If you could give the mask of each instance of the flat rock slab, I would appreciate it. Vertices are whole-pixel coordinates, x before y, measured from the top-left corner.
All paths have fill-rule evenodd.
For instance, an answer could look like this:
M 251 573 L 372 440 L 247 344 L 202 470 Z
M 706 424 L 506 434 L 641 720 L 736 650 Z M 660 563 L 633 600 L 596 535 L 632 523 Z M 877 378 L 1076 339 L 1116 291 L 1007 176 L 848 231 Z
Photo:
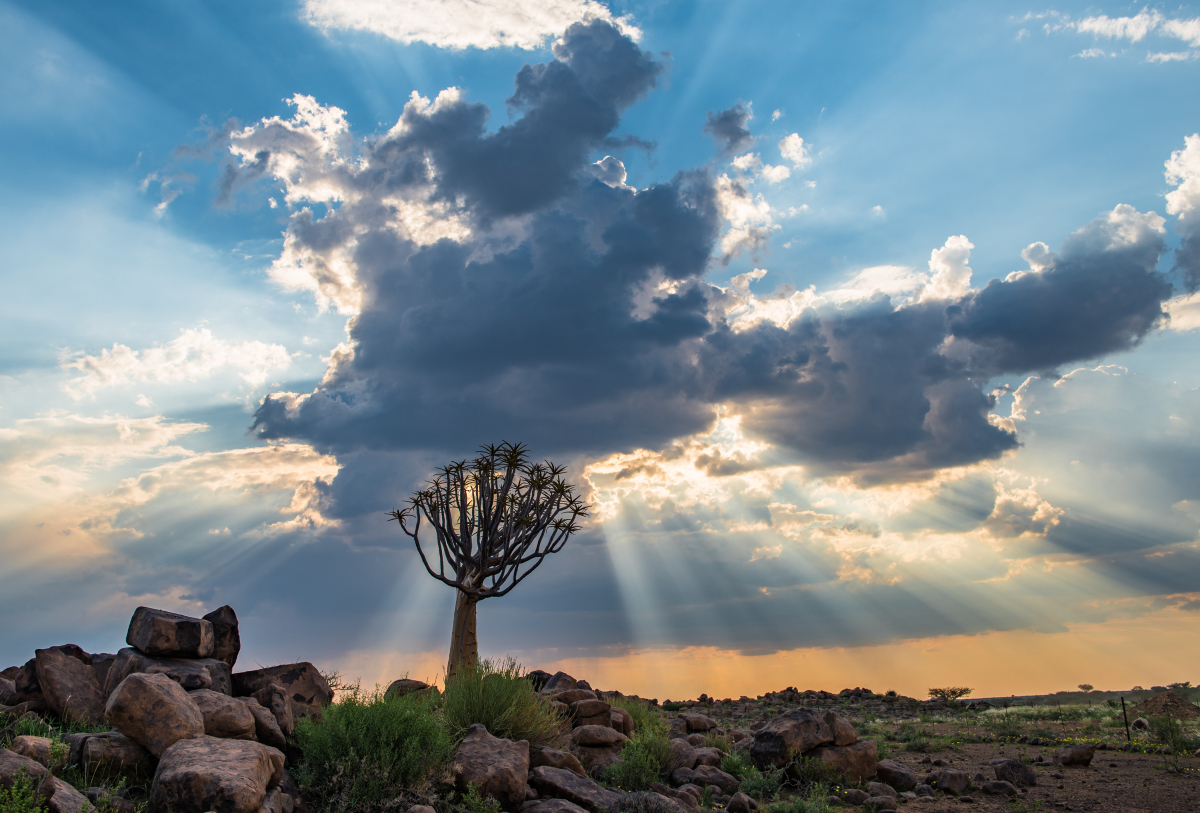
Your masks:
M 181 740 L 163 753 L 156 772 L 151 793 L 151 808 L 160 813 L 255 813 L 263 806 L 268 789 L 282 782 L 284 757 L 278 750 L 255 742 L 240 740 L 228 740 L 202 736 L 195 739 Z
M 477 785 L 483 795 L 498 800 L 506 810 L 515 810 L 525 802 L 530 760 L 528 740 L 514 742 L 491 735 L 482 724 L 474 724 L 469 727 L 452 760 L 451 771 L 456 788 L 461 792 L 467 791 L 470 785 Z
M 240 652 L 240 634 L 237 616 L 232 607 L 225 605 L 203 616 L 202 620 L 208 621 L 212 624 L 214 636 L 214 646 L 211 657 L 224 662 L 232 669 Z
M 188 693 L 200 709 L 204 722 L 204 734 L 215 737 L 233 739 L 254 739 L 256 731 L 255 719 L 246 704 L 240 699 L 206 689 L 200 689 Z
M 120 684 L 109 698 L 106 708 L 106 720 L 127 737 L 141 745 L 155 756 L 160 756 L 177 741 L 204 736 L 204 717 L 194 700 L 175 682 L 165 675 L 136 673 L 129 676 Z
M 784 766 L 794 754 L 804 753 L 819 746 L 834 743 L 834 735 L 824 714 L 805 708 L 788 711 L 771 721 L 756 733 L 749 751 L 752 761 L 762 770 Z
M 90 665 L 58 648 L 37 649 L 35 659 L 39 684 L 48 707 L 62 718 L 82 721 L 92 725 L 102 724 L 104 719 L 104 697 L 95 672 Z
M 147 607 L 137 607 L 131 619 L 126 639 L 129 645 L 148 655 L 182 658 L 210 658 L 216 645 L 213 624 L 209 621 Z
M 530 774 L 529 782 L 541 796 L 568 801 L 592 813 L 607 813 L 608 806 L 621 798 L 622 794 L 603 788 L 591 780 L 564 769 L 541 766 L 533 769 Z
M 530 763 L 531 768 L 545 766 L 569 770 L 581 776 L 587 775 L 578 757 L 571 753 L 551 748 L 543 748 L 536 751 L 531 752 Z
M 232 694 L 231 670 L 227 663 L 212 658 L 190 659 L 150 657 L 131 646 L 120 650 L 108 672 L 105 690 L 106 696 L 111 696 L 112 691 L 130 674 L 141 673 L 166 675 L 177 683 L 186 691 L 209 689 L 225 694 Z
M 260 689 L 273 682 L 280 684 L 286 692 L 291 703 L 294 717 L 313 717 L 320 720 L 321 709 L 333 701 L 333 691 L 317 669 L 309 662 L 300 662 L 233 674 L 233 695 L 238 696 L 252 696 Z

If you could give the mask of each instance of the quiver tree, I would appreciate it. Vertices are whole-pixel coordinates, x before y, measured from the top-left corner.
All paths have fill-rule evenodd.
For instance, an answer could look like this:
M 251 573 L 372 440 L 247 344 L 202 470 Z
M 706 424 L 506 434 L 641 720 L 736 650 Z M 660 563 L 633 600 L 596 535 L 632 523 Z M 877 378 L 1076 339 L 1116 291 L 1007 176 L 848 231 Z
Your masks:
M 539 566 L 547 555 L 560 551 L 571 534 L 579 529 L 576 520 L 587 515 L 587 507 L 563 477 L 565 468 L 548 462 L 530 463 L 525 445 L 504 442 L 497 446 L 484 446 L 474 460 L 453 462 L 439 469 L 436 476 L 410 499 L 408 507 L 388 513 L 413 540 L 424 565 L 431 576 L 458 590 L 454 614 L 446 679 L 454 677 L 460 667 L 473 667 L 478 661 L 476 606 L 483 599 L 507 594 Z

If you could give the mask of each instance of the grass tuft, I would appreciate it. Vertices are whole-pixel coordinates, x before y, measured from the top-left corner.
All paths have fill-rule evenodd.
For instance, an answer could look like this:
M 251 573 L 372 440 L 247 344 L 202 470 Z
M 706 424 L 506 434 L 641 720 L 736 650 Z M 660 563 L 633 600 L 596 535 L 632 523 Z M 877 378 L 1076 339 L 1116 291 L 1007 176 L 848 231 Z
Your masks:
M 470 725 L 481 722 L 493 736 L 515 741 L 526 740 L 533 746 L 564 746 L 569 733 L 566 724 L 547 699 L 532 691 L 520 665 L 512 657 L 504 660 L 481 660 L 476 668 L 461 668 L 454 679 L 447 681 L 441 700 L 443 717 L 452 734 L 459 739 Z

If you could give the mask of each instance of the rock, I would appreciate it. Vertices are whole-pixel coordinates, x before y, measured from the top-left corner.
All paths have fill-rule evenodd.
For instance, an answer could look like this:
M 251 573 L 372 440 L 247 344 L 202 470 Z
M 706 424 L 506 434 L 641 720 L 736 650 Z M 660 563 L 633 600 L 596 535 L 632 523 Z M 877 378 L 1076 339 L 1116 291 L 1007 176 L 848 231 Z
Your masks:
M 897 792 L 895 788 L 887 784 L 879 782 L 869 782 L 867 785 L 867 791 L 869 795 L 874 797 L 887 796 L 893 798 L 897 798 Z
M 669 719 L 669 731 L 668 735 L 670 739 L 681 738 L 686 739 L 688 735 L 686 722 L 678 717 Z
M 292 703 L 286 692 L 280 683 L 272 681 L 264 685 L 253 693 L 253 697 L 261 705 L 273 714 L 279 728 L 285 736 L 290 736 L 294 732 L 295 722 L 295 715 Z
M 696 713 L 687 713 L 679 716 L 686 722 L 688 733 L 702 733 L 718 727 L 717 723 L 709 717 L 705 715 Z
M 107 787 L 98 787 L 84 788 L 82 793 L 93 805 L 110 813 L 137 813 L 137 805 L 128 799 L 113 795 Z
M 203 717 L 205 734 L 213 737 L 233 739 L 255 739 L 256 727 L 254 718 L 246 704 L 242 701 L 211 690 L 199 689 L 188 693 L 199 708 Z
M 530 762 L 531 768 L 544 766 L 569 770 L 581 776 L 586 777 L 586 773 L 579 759 L 574 754 L 551 748 L 542 748 L 531 751 Z
M 930 786 L 945 793 L 956 796 L 960 796 L 967 790 L 970 781 L 967 773 L 956 769 L 942 768 L 926 777 Z
M 7 678 L 0 678 L 0 705 L 5 706 L 15 705 L 19 700 L 16 689 L 15 682 Z
M 877 746 L 875 740 L 860 740 L 849 746 L 836 746 L 830 745 L 820 746 L 804 755 L 821 760 L 840 771 L 848 782 L 862 782 L 875 775 L 877 768 Z
M 994 780 L 982 783 L 979 787 L 985 794 L 996 795 L 1002 795 L 1012 797 L 1019 796 L 1019 789 L 1013 784 L 1007 781 Z
M 997 762 L 993 765 L 996 779 L 1001 781 L 1005 781 L 1020 787 L 1037 785 L 1037 777 L 1036 772 L 1032 767 L 1017 760 L 1008 759 Z
M 583 808 L 591 813 L 607 813 L 608 806 L 621 798 L 621 794 L 602 788 L 591 780 L 564 769 L 541 766 L 531 770 L 529 782 L 541 796 L 557 799 L 563 799 Z
M 842 799 L 847 803 L 853 805 L 863 805 L 872 795 L 858 788 L 852 788 L 843 792 Z
M 862 804 L 866 809 L 882 813 L 885 811 L 895 811 L 895 807 L 897 800 L 891 796 L 885 795 L 883 796 L 876 796 L 870 797 Z
M 670 739 L 671 751 L 671 756 L 667 766 L 668 773 L 678 768 L 692 769 L 696 765 L 697 757 L 695 748 L 686 740 L 679 738 Z
M 549 678 L 541 688 L 540 693 L 550 695 L 560 691 L 576 688 L 578 683 L 574 678 L 564 672 L 560 671 Z
M 718 787 L 723 793 L 735 790 L 739 783 L 735 777 L 717 768 L 710 766 L 700 766 L 694 770 L 692 782 L 702 786 L 708 785 Z
M 733 795 L 726 806 L 727 813 L 751 813 L 752 809 L 752 800 L 744 793 L 738 792 Z
M 196 703 L 178 684 L 164 674 L 131 674 L 120 684 L 109 698 L 105 714 L 106 720 L 123 734 L 144 747 L 153 755 L 160 756 L 177 741 L 201 737 L 204 733 L 204 718 Z
M 230 666 L 222 661 L 209 658 L 197 659 L 157 658 L 146 655 L 134 648 L 128 646 L 118 652 L 108 672 L 105 687 L 105 696 L 109 697 L 125 678 L 134 673 L 163 674 L 179 684 L 184 690 L 209 689 L 225 694 L 232 694 Z
M 660 795 L 674 799 L 679 802 L 688 810 L 695 811 L 699 806 L 700 794 L 697 792 L 695 796 L 691 793 L 681 790 L 672 789 L 658 782 L 653 782 L 650 786 L 651 791 Z
M 23 665 L 14 680 L 14 685 L 18 700 L 22 702 L 46 702 L 39 682 L 35 658 L 30 660 Z
M 582 699 L 569 704 L 570 712 L 576 725 L 596 724 L 589 721 L 599 717 L 604 719 L 604 726 L 610 727 L 609 722 L 611 718 L 609 713 L 611 708 L 610 704 L 597 699 Z
M 706 739 L 706 734 L 694 733 L 686 736 L 684 739 L 695 747 L 697 748 L 702 747 Z
M 267 790 L 259 813 L 284 813 L 285 809 L 284 802 L 284 795 L 278 786 Z
M 690 768 L 680 767 L 671 771 L 669 775 L 670 781 L 677 786 L 681 786 L 695 783 L 695 772 Z
M 435 808 L 425 805 L 412 805 L 407 811 L 407 813 L 436 813 Z
M 533 684 L 533 689 L 535 693 L 540 692 L 552 675 L 542 670 L 532 670 L 526 674 L 526 678 Z
M 94 671 L 79 659 L 66 653 L 60 648 L 36 649 L 35 663 L 40 687 L 48 707 L 60 717 L 82 721 L 92 725 L 104 723 L 104 699 Z
M 39 798 L 48 800 L 54 794 L 54 786 L 51 781 L 52 777 L 48 769 L 35 760 L 7 749 L 0 748 L 0 788 L 10 788 L 19 780 L 24 779 L 30 782 L 36 789 Z
M 598 699 L 594 691 L 582 689 L 574 688 L 554 692 L 545 696 L 552 701 L 563 703 L 569 707 L 573 703 L 587 699 Z
M 685 794 L 691 797 L 697 807 L 701 805 L 704 797 L 703 790 L 698 784 L 686 783 L 675 790 L 680 794 Z
M 106 685 L 108 672 L 115 661 L 116 655 L 108 653 L 98 653 L 91 656 L 90 666 L 95 674 L 98 686 L 103 690 Z
M 720 767 L 722 759 L 727 755 L 724 752 L 717 748 L 710 747 L 706 748 L 695 748 L 696 762 L 693 767 L 704 765 L 716 767 Z
M 1054 761 L 1064 766 L 1074 766 L 1085 767 L 1090 765 L 1097 749 L 1097 744 L 1082 746 L 1068 746 L 1058 750 L 1054 754 Z
M 80 765 L 86 772 L 99 778 L 109 778 L 129 774 L 142 774 L 149 776 L 154 768 L 154 761 L 149 751 L 117 730 L 88 736 L 82 741 L 78 757 Z
M 626 709 L 613 705 L 610 709 L 610 726 L 615 730 L 619 731 L 627 736 L 631 736 L 634 734 L 635 726 L 633 717 Z
M 628 738 L 623 734 L 609 727 L 594 725 L 584 725 L 572 730 L 571 738 L 575 745 L 589 747 L 609 747 L 624 743 Z
M 255 729 L 255 739 L 262 743 L 283 751 L 287 748 L 286 738 L 279 726 L 275 715 L 263 706 L 254 698 L 235 698 L 240 702 L 244 703 L 254 719 Z
M 621 758 L 622 748 L 621 744 L 603 747 L 576 746 L 576 750 L 583 765 L 588 772 L 594 775 L 619 762 Z
M 159 813 L 256 813 L 263 805 L 267 789 L 280 783 L 283 775 L 284 757 L 278 750 L 255 742 L 201 736 L 194 739 L 180 740 L 163 752 L 153 782 L 150 801 L 151 809 Z
M 834 711 L 830 710 L 825 713 L 825 721 L 833 735 L 833 744 L 837 746 L 844 746 L 854 744 L 858 739 L 856 731 L 849 721 Z
M 917 775 L 902 764 L 890 759 L 878 761 L 876 774 L 880 780 L 900 792 L 913 790 L 919 782 Z
M 482 724 L 473 724 L 468 729 L 454 756 L 450 769 L 457 789 L 465 793 L 471 784 L 478 785 L 482 794 L 487 797 L 497 799 L 505 810 L 516 810 L 525 800 L 530 761 L 528 740 L 514 742 L 491 735 Z
M 1144 731 L 1149 731 L 1150 729 L 1149 721 L 1143 717 L 1139 717 L 1133 721 L 1130 725 L 1131 730 Z
M 922 783 L 917 786 L 914 791 L 919 797 L 930 797 L 934 795 L 934 790 L 932 786 L 928 784 Z
M 128 644 L 146 655 L 180 658 L 210 658 L 214 652 L 215 642 L 213 624 L 209 621 L 142 606 L 136 609 L 131 619 L 126 638 Z
M 53 772 L 57 771 L 66 765 L 69 750 L 65 749 L 56 758 L 52 752 L 52 742 L 50 738 L 28 735 L 22 735 L 14 738 L 9 748 L 12 752 L 32 759 Z
M 405 678 L 402 678 L 392 682 L 388 687 L 385 693 L 385 698 L 392 699 L 400 697 L 417 692 L 428 690 L 431 686 L 423 681 Z
M 533 802 L 529 802 L 522 806 L 521 813 L 588 813 L 584 808 L 564 799 L 539 799 Z M 429 807 L 430 812 L 434 810 Z
M 92 810 L 94 806 L 85 796 L 72 786 L 55 776 L 52 780 L 53 791 L 47 805 L 47 813 L 82 813 Z
M 333 692 L 318 670 L 311 663 L 303 662 L 270 667 L 247 672 L 235 673 L 233 677 L 233 695 L 238 696 L 252 696 L 260 689 L 272 682 L 278 682 L 288 695 L 295 718 L 312 717 L 319 720 L 322 708 L 332 702 Z
M 833 743 L 834 736 L 824 716 L 808 709 L 803 708 L 790 711 L 774 719 L 755 734 L 754 741 L 749 750 L 751 758 L 756 766 L 761 770 L 780 767 L 787 763 L 793 754 L 806 752 L 818 746 Z
M 224 662 L 232 669 L 240 652 L 240 635 L 237 617 L 233 609 L 229 605 L 225 605 L 203 616 L 202 620 L 210 621 L 213 629 L 214 645 L 211 657 Z

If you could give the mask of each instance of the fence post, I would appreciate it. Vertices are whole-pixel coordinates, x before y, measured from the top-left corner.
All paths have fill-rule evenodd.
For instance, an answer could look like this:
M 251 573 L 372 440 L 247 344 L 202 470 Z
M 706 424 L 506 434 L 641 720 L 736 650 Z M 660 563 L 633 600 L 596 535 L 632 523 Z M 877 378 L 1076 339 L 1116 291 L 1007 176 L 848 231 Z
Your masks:
M 1122 712 L 1126 731 L 1127 735 L 1127 742 L 1131 742 L 1131 737 L 1128 719 L 1127 716 L 1124 698 L 1122 695 L 1121 700 Z

